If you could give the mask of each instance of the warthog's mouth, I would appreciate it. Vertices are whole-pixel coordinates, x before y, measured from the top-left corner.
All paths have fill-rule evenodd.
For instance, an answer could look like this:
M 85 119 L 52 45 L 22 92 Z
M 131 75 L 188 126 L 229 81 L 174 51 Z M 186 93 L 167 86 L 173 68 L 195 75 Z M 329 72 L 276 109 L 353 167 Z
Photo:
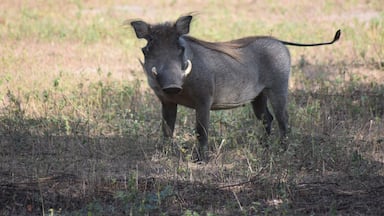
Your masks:
M 175 94 L 179 93 L 182 89 L 181 87 L 175 85 L 171 85 L 163 88 L 161 89 L 167 94 Z

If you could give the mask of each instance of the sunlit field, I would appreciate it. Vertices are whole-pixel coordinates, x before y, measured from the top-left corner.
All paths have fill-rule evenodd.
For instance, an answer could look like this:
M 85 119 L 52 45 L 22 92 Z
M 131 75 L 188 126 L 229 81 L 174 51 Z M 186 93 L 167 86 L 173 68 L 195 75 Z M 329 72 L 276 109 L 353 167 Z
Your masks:
M 164 1 L 101 1 L 97 0 L 43 1 L 1 0 L 0 8 L 0 215 L 285 215 L 384 215 L 384 4 L 380 1 L 264 1 Z M 268 35 L 287 41 L 307 43 L 330 41 L 338 28 L 342 31 L 340 40 L 332 45 L 312 48 L 290 47 L 292 62 L 288 110 L 290 131 L 287 151 L 283 151 L 279 144 L 277 124 L 274 120 L 272 135 L 266 138 L 262 124 L 254 115 L 251 106 L 222 111 L 212 111 L 209 131 L 210 161 L 199 165 L 191 161 L 192 147 L 198 144 L 194 131 L 195 111 L 187 108 L 179 107 L 174 139 L 163 144 L 160 103 L 149 87 L 139 62 L 143 57 L 141 50 L 146 41 L 137 39 L 133 31 L 126 21 L 139 19 L 154 23 L 176 20 L 180 15 L 194 14 L 190 35 L 209 41 L 225 41 L 252 35 Z M 167 153 L 157 150 L 164 147 L 168 149 Z

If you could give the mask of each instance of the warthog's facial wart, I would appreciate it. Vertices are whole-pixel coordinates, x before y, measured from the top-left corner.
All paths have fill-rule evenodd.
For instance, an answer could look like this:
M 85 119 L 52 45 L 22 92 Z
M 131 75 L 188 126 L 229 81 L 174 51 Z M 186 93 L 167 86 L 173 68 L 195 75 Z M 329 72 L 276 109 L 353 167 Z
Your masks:
M 152 67 L 151 71 L 154 77 L 156 77 L 158 74 L 156 67 Z

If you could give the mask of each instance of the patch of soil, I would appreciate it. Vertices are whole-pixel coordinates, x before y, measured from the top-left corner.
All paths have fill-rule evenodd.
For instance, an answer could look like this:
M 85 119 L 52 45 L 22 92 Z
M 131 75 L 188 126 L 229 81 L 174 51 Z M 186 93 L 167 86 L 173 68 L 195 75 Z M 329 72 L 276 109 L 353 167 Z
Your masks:
M 170 215 L 180 215 L 187 209 L 202 213 L 211 212 L 223 215 L 237 214 L 243 212 L 250 214 L 281 212 L 282 208 L 292 214 L 306 214 L 327 215 L 331 214 L 344 215 L 382 215 L 384 211 L 382 204 L 384 200 L 384 178 L 380 176 L 363 176 L 357 177 L 338 175 L 333 175 L 317 177 L 299 183 L 287 185 L 290 189 L 290 194 L 286 197 L 269 197 L 269 188 L 276 187 L 278 183 L 269 181 L 256 177 L 249 181 L 237 184 L 222 186 L 211 184 L 203 184 L 198 182 L 178 181 L 156 178 L 139 178 L 137 182 L 138 192 L 144 194 L 155 193 L 158 187 L 168 185 L 173 188 L 172 193 L 163 203 L 161 209 L 154 209 L 152 213 L 166 212 Z M 4 183 L 0 184 L 0 204 L 1 214 L 41 215 L 42 208 L 69 211 L 78 210 L 83 208 L 93 201 L 98 200 L 103 206 L 114 206 L 117 213 L 124 213 L 124 203 L 119 203 L 114 196 L 120 190 L 126 189 L 126 180 L 118 179 L 114 182 L 100 182 L 94 190 L 89 190 L 87 186 L 88 182 L 84 181 L 79 177 L 71 174 L 59 173 L 50 177 L 33 180 L 28 180 L 24 182 Z M 1 179 L 12 177 L 5 173 L 1 173 Z M 283 208 L 282 204 L 289 204 Z

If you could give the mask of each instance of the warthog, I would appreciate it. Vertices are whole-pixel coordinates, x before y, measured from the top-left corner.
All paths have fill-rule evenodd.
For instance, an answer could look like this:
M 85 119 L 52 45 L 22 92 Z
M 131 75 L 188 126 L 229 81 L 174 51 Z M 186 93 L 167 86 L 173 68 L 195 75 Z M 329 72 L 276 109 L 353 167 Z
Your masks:
M 262 120 L 267 134 L 271 134 L 271 123 L 273 118 L 267 106 L 267 100 L 269 100 L 279 127 L 280 137 L 284 139 L 287 132 L 288 113 L 286 109 L 288 89 L 288 83 L 291 66 L 289 52 L 285 45 L 302 46 L 315 46 L 331 44 L 338 40 L 340 36 L 340 30 L 337 31 L 334 38 L 331 42 L 311 44 L 302 44 L 283 41 L 267 36 L 255 36 L 238 39 L 227 42 L 207 42 L 187 35 L 189 32 L 192 15 L 181 16 L 175 23 L 168 22 L 152 25 L 140 20 L 130 23 L 139 39 L 143 38 L 147 40 L 147 45 L 141 49 L 144 55 L 144 64 L 140 61 L 146 73 L 149 85 L 160 100 L 162 107 L 162 128 L 164 136 L 169 138 L 173 137 L 178 103 L 179 104 L 196 110 L 196 131 L 199 145 L 193 154 L 194 160 L 199 161 L 206 159 L 210 110 L 227 109 L 237 107 L 247 103 L 251 103 L 255 114 L 258 119 Z

